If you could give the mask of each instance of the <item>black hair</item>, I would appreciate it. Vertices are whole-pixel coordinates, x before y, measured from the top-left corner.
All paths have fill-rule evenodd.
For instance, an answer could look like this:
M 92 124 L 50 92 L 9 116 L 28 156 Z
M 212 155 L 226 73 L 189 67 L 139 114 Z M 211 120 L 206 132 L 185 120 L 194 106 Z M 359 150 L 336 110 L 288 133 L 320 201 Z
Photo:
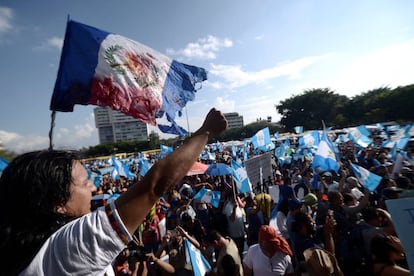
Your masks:
M 213 243 L 215 241 L 219 240 L 222 236 L 217 230 L 213 229 L 209 231 L 208 231 L 205 237 L 205 241 L 209 243 Z
M 5 253 L 0 262 L 3 273 L 10 275 L 19 273 L 28 266 L 35 255 L 43 244 L 54 232 L 74 218 L 56 212 L 58 207 L 66 204 L 70 197 L 70 184 L 72 180 L 72 169 L 74 162 L 79 159 L 76 153 L 68 151 L 46 150 L 26 153 L 19 156 L 10 162 L 3 172 L 0 179 L 0 187 L 2 187 L 2 199 L 0 203 L 1 210 L 0 215 L 0 250 Z
M 299 233 L 302 226 L 308 224 L 308 214 L 305 213 L 301 211 L 299 212 L 297 212 L 294 216 L 294 220 L 293 220 L 291 228 L 292 228 L 292 232 Z
M 362 216 L 365 222 L 368 222 L 378 217 L 377 210 L 377 208 L 372 206 L 368 206 L 364 208 L 361 211 Z
M 278 210 L 282 212 L 286 217 L 289 211 L 288 199 L 284 199 L 279 203 L 278 208 Z

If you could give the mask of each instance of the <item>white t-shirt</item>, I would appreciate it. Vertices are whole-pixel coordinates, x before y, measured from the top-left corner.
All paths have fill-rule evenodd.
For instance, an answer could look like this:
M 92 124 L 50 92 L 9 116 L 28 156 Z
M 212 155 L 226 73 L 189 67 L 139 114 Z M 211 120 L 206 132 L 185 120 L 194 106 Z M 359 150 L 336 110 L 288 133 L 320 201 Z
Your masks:
M 67 224 L 61 228 L 48 238 L 30 264 L 20 275 L 105 275 L 114 275 L 111 263 L 126 246 L 112 226 L 103 206 L 94 211 Z M 130 241 L 133 239 L 126 229 L 117 212 L 113 202 L 111 202 L 111 207 L 113 216 L 119 227 L 119 229 L 126 237 Z
M 231 218 L 231 216 L 233 212 L 233 208 L 234 204 L 231 202 L 227 202 L 223 209 L 223 214 L 226 215 L 228 223 L 228 229 L 230 237 L 235 238 L 239 238 L 244 236 L 244 223 L 243 212 L 239 206 L 236 207 L 235 214 L 235 218 L 234 222 Z
M 250 269 L 252 269 L 254 275 L 266 276 L 267 275 L 284 275 L 287 273 L 293 273 L 294 270 L 290 256 L 279 251 L 278 251 L 270 258 L 263 254 L 260 248 L 259 244 L 255 244 L 250 246 L 245 257 L 243 261 L 246 266 Z

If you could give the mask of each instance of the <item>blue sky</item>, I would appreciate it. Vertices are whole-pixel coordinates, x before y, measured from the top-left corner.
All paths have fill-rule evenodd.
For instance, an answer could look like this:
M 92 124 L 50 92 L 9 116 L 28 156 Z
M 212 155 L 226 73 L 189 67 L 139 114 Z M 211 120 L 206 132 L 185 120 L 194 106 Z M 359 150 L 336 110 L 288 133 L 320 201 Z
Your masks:
M 280 118 L 273 106 L 282 100 L 301 93 L 306 89 L 328 87 L 340 94 L 350 97 L 365 91 L 383 86 L 395 87 L 414 83 L 414 1 L 351 0 L 347 1 L 310 1 L 306 0 L 288 1 L 271 0 L 255 1 L 248 0 L 228 1 L 219 0 L 201 1 L 188 0 L 166 1 L 155 0 L 151 1 L 55 0 L 35 1 L 1 0 L 0 8 L 0 142 L 5 149 L 19 152 L 47 148 L 49 142 L 50 114 L 49 105 L 57 72 L 68 14 L 73 20 L 133 39 L 149 46 L 177 60 L 206 68 L 209 72 L 208 79 L 197 93 L 195 101 L 188 103 L 186 110 L 191 131 L 197 130 L 210 107 L 215 107 L 225 112 L 237 112 L 244 117 L 245 124 L 270 116 L 277 122 Z M 57 113 L 54 135 L 54 143 L 57 148 L 76 148 L 99 144 L 93 117 L 93 106 L 77 106 L 72 113 Z M 176 120 L 187 129 L 187 121 L 185 117 Z

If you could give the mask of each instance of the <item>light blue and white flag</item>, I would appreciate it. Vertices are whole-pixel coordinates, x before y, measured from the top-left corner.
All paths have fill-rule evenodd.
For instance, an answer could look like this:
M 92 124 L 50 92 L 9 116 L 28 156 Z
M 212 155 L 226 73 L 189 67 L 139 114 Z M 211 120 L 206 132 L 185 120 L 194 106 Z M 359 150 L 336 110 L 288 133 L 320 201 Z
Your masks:
M 272 150 L 274 148 L 274 144 L 272 142 L 270 137 L 269 128 L 267 127 L 263 129 L 258 131 L 252 138 L 251 136 L 251 141 L 254 147 L 254 149 L 258 149 L 265 152 Z
M 114 179 L 118 179 L 120 177 L 118 176 L 123 176 L 127 178 L 134 178 L 137 176 L 129 170 L 128 166 L 124 164 L 113 156 L 111 157 L 114 168 L 113 173 L 112 171 L 112 176 Z
M 231 164 L 233 169 L 233 179 L 236 183 L 239 192 L 242 193 L 247 193 L 252 191 L 252 186 L 247 174 L 246 169 L 240 165 L 240 164 L 233 160 L 232 160 Z
M 315 146 L 316 147 L 318 146 L 320 141 L 319 136 L 319 131 L 310 131 L 312 132 L 308 132 L 301 137 L 299 139 L 299 147 L 302 148 L 311 148 Z
M 161 143 L 160 148 L 160 153 L 165 156 L 173 152 L 173 148 L 165 145 L 162 145 Z
M 210 265 L 206 258 L 201 254 L 200 250 L 195 247 L 191 242 L 186 239 L 184 239 L 184 241 L 186 249 L 186 261 L 191 263 L 193 270 L 193 275 L 196 276 L 205 276 L 206 272 L 208 272 L 212 269 Z
M 213 206 L 217 208 L 219 205 L 221 194 L 221 192 L 219 191 L 213 191 L 204 187 L 199 190 L 199 191 L 193 198 L 193 200 L 197 200 L 205 203 L 209 203 Z
M 326 130 L 324 128 L 322 135 L 319 145 L 314 157 L 312 164 L 312 168 L 316 169 L 318 168 L 323 171 L 326 171 L 331 170 L 337 172 L 338 172 L 339 168 L 338 161 L 337 161 L 334 148 L 329 138 L 328 138 Z
M 414 124 L 410 124 L 408 125 L 403 129 L 405 129 L 405 133 L 406 137 L 413 137 L 414 135 Z
M 145 176 L 148 171 L 149 171 L 150 167 L 151 167 L 148 159 L 146 158 L 139 158 L 138 161 L 138 167 L 140 171 L 140 175 L 141 177 Z
M 386 129 L 387 132 L 396 132 L 400 129 L 400 125 L 396 124 L 398 125 L 395 125 L 387 126 Z
M 277 139 L 279 138 L 279 132 L 278 131 L 274 133 L 274 138 Z
M 354 143 L 360 147 L 365 148 L 369 146 L 372 142 L 372 140 L 373 139 L 369 138 L 370 134 L 369 130 L 367 129 L 365 125 L 361 125 L 356 128 L 351 128 L 349 131 L 349 137 Z
M 107 106 L 152 125 L 157 125 L 156 119 L 165 117 L 171 125 L 159 125 L 160 130 L 167 133 L 182 135 L 186 135 L 187 131 L 178 125 L 175 121 L 176 115 L 181 116 L 182 109 L 188 102 L 195 99 L 196 86 L 207 79 L 207 73 L 205 69 L 189 65 L 173 60 L 149 47 L 125 37 L 92 27 L 69 19 L 67 25 L 58 73 L 49 110 L 67 112 L 73 112 L 74 104 Z
M 350 163 L 353 171 L 355 175 L 358 179 L 361 184 L 371 192 L 374 192 L 377 187 L 381 181 L 382 177 L 371 172 L 363 167 L 360 166 L 352 163 Z
M 294 130 L 296 134 L 301 134 L 303 131 L 303 126 L 296 126 L 295 125 Z
M 92 170 L 88 168 L 87 170 L 88 174 L 88 179 L 93 182 L 94 185 L 98 188 L 99 188 L 101 184 L 101 180 L 102 176 L 100 171 L 96 172 L 97 171 L 92 171 Z
M 212 152 L 208 151 L 205 151 L 201 153 L 200 158 L 201 159 L 207 161 L 212 161 L 216 160 L 216 154 Z

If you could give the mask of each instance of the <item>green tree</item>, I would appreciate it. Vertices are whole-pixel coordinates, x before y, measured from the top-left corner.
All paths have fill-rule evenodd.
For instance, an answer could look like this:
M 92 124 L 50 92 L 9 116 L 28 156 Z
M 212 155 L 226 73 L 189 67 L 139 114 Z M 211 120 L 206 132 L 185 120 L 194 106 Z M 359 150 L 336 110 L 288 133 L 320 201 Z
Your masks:
M 285 127 L 286 131 L 292 131 L 295 126 L 302 126 L 306 129 L 321 129 L 323 120 L 327 126 L 332 126 L 336 127 L 337 122 L 335 121 L 337 114 L 341 112 L 349 100 L 348 97 L 337 94 L 328 88 L 319 88 L 315 89 L 305 90 L 301 95 L 294 96 L 282 101 L 277 105 L 275 106 L 278 113 L 282 115 L 281 122 L 280 120 L 281 125 Z M 342 123 L 343 118 L 337 118 L 341 120 L 337 123 Z

